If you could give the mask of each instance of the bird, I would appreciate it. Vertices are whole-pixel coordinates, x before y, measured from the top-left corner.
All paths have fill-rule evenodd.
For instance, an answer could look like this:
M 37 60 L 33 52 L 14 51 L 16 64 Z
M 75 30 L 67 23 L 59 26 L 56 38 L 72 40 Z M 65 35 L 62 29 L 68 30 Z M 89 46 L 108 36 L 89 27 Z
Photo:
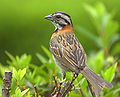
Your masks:
M 55 12 L 45 17 L 45 19 L 49 20 L 54 24 L 55 28 L 55 29 L 51 37 L 50 42 L 50 51 L 53 56 L 53 58 L 55 62 L 59 68 L 61 70 L 63 79 L 65 79 L 66 75 L 66 72 L 74 72 L 78 75 L 80 73 L 87 79 L 89 83 L 93 86 L 95 93 L 96 96 L 99 97 L 100 90 L 101 92 L 103 88 L 107 88 L 109 89 L 113 88 L 113 85 L 110 83 L 106 81 L 97 74 L 90 69 L 87 64 L 86 55 L 84 50 L 81 44 L 77 38 L 74 33 L 74 30 L 71 18 L 67 13 L 61 12 Z

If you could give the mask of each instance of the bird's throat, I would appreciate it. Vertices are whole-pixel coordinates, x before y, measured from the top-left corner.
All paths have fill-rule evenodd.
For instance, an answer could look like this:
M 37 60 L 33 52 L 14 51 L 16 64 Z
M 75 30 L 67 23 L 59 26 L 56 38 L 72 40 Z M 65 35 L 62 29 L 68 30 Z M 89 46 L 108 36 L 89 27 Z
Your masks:
M 71 25 L 67 25 L 63 27 L 61 28 L 63 29 L 58 29 L 54 32 L 56 33 L 60 33 L 69 32 L 73 33 L 74 31 L 73 26 Z
M 72 33 L 73 35 L 74 32 L 73 25 L 67 25 L 63 27 L 61 28 L 63 29 L 56 29 L 53 34 L 51 38 L 53 38 L 55 35 L 65 33 L 70 33 L 68 34 Z

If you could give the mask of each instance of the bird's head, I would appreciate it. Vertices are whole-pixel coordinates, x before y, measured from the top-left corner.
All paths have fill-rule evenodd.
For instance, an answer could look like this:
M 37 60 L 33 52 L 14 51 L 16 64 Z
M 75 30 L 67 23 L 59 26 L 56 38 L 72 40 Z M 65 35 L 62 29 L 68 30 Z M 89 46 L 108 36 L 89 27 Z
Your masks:
M 56 28 L 57 29 L 61 29 L 65 26 L 68 25 L 72 25 L 72 22 L 70 16 L 68 14 L 61 12 L 56 12 L 54 13 L 49 15 L 44 18 L 47 19 L 51 21 L 54 25 Z

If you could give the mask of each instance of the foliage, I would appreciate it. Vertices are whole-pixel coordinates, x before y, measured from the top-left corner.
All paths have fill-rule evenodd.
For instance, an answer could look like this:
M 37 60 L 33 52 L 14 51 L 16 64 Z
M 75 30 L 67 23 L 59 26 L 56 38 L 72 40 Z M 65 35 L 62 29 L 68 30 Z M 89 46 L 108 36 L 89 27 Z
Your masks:
M 104 53 L 104 56 L 107 57 L 108 57 L 109 54 L 116 55 L 116 54 L 120 54 L 120 50 L 117 49 L 120 49 L 120 42 L 116 42 L 119 41 L 119 40 L 120 35 L 117 32 L 119 28 L 119 24 L 118 22 L 114 20 L 115 15 L 115 11 L 113 10 L 112 12 L 108 13 L 105 7 L 102 3 L 98 2 L 97 2 L 93 8 L 92 6 L 85 4 L 85 6 L 84 7 L 87 13 L 91 20 L 91 21 L 96 29 L 96 34 L 92 33 L 83 27 L 77 26 L 76 30 L 77 29 L 80 33 L 81 31 L 86 37 L 86 35 L 95 42 L 96 42 L 97 46 L 102 49 L 103 49 Z
M 35 96 L 34 84 L 35 85 L 38 87 L 39 87 L 39 94 L 43 96 L 46 91 L 51 91 L 54 85 L 53 80 L 53 74 L 55 73 L 59 75 L 60 73 L 60 71 L 58 69 L 58 67 L 54 66 L 55 64 L 52 58 L 52 56 L 48 50 L 43 46 L 42 47 L 43 51 L 48 55 L 49 59 L 47 59 L 40 54 L 38 53 L 36 54 L 39 59 L 42 63 L 41 67 L 34 64 L 31 64 L 31 55 L 29 55 L 23 54 L 21 57 L 17 56 L 15 57 L 11 55 L 11 54 L 6 51 L 7 56 L 11 59 L 9 60 L 7 60 L 7 62 L 9 66 L 5 66 L 1 64 L 0 67 L 0 81 L 1 87 L 2 85 L 2 77 L 3 79 L 5 69 L 10 70 L 12 70 L 13 74 L 13 76 L 12 74 L 13 79 L 11 87 L 11 95 L 14 97 L 17 95 L 18 95 L 17 97 L 21 97 L 24 95 L 27 97 L 31 97 L 33 95 Z M 0 86 L 1 91 L 2 90 L 2 86 L 1 88 Z M 56 69 L 58 72 L 55 72 Z M 1 93 L 2 91 L 1 92 L 0 90 L 0 95 Z
M 97 3 L 94 8 L 91 6 L 86 4 L 85 7 L 86 10 L 89 15 L 92 22 L 95 26 L 97 32 L 97 36 L 91 33 L 84 28 L 76 25 L 76 29 L 81 31 L 79 32 L 83 33 L 82 32 L 86 35 L 88 35 L 88 38 L 93 39 L 96 43 L 97 46 L 100 47 L 100 50 L 96 52 L 92 53 L 87 57 L 88 61 L 87 62 L 90 68 L 97 73 L 107 81 L 112 83 L 114 87 L 113 89 L 104 89 L 100 92 L 101 97 L 118 97 L 120 94 L 119 95 L 120 89 L 120 85 L 119 78 L 120 72 L 118 72 L 120 69 L 119 63 L 117 62 L 113 64 L 116 60 L 116 58 L 112 56 L 118 55 L 119 51 L 119 47 L 115 47 L 119 45 L 115 43 L 118 39 L 117 33 L 119 25 L 118 22 L 114 21 L 114 13 L 108 13 L 104 5 L 100 3 Z M 9 58 L 9 60 L 7 60 L 7 65 L 0 64 L 0 95 L 1 97 L 4 72 L 7 68 L 7 70 L 11 70 L 13 73 L 12 77 L 13 77 L 11 88 L 11 96 L 14 97 L 22 97 L 23 95 L 26 97 L 31 97 L 36 95 L 34 87 L 34 85 L 37 86 L 40 97 L 41 96 L 45 95 L 47 93 L 51 93 L 54 88 L 55 84 L 54 82 L 53 75 L 57 76 L 58 81 L 61 80 L 61 73 L 59 69 L 55 64 L 51 54 L 50 53 L 48 49 L 43 46 L 41 46 L 42 50 L 46 54 L 47 58 L 42 55 L 43 54 L 37 53 L 36 55 L 39 60 L 40 60 L 41 64 L 40 66 L 31 63 L 32 57 L 31 55 L 23 54 L 20 58 L 19 56 L 15 56 L 15 57 L 8 52 L 6 50 L 6 54 Z M 81 93 L 79 92 L 81 88 L 85 97 L 91 97 L 91 93 L 87 90 L 87 82 L 85 78 L 80 74 L 79 74 L 78 78 L 74 81 L 75 87 L 75 89 L 71 92 L 69 96 L 72 97 L 82 97 Z M 67 80 L 71 80 L 72 76 L 72 73 L 67 73 L 66 81 Z M 113 43 L 114 44 L 116 45 L 114 47 Z
M 54 67 L 55 64 L 52 58 L 50 53 L 46 48 L 42 46 L 42 47 L 47 55 L 49 56 L 49 60 L 48 60 L 44 57 L 41 55 L 37 53 L 39 60 L 41 60 L 42 64 L 40 67 L 30 63 L 31 60 L 30 59 L 28 63 L 27 60 L 31 56 L 25 54 L 20 57 L 17 56 L 16 58 L 11 55 L 11 54 L 7 52 L 7 54 L 11 60 L 12 61 L 7 61 L 8 65 L 9 63 L 9 67 L 8 67 L 1 65 L 0 66 L 1 81 L 0 81 L 1 86 L 2 86 L 2 79 L 4 74 L 5 69 L 12 70 L 13 72 L 13 79 L 11 89 L 11 95 L 14 97 L 22 97 L 24 94 L 25 96 L 26 97 L 30 97 L 33 95 L 35 95 L 34 85 L 38 85 L 37 86 L 39 90 L 39 94 L 42 95 L 47 91 L 51 92 L 54 86 L 53 74 L 57 76 L 59 80 L 61 78 L 60 73 L 60 72 L 57 66 Z M 97 57 L 95 58 L 90 56 L 88 59 L 89 66 L 96 72 L 98 72 L 103 78 L 109 82 L 113 82 L 112 81 L 115 75 L 115 71 L 117 64 L 111 66 L 109 65 L 114 62 L 114 60 L 113 58 L 109 58 L 112 60 L 107 61 L 108 59 L 106 61 L 106 66 L 104 66 L 104 60 L 105 59 L 100 57 L 104 57 L 104 53 L 100 51 L 95 55 L 93 55 Z M 87 91 L 87 82 L 85 78 L 82 78 L 82 76 L 80 73 L 77 79 L 76 79 L 74 83 L 76 87 L 75 86 L 75 90 L 70 93 L 70 97 L 73 95 L 82 97 L 79 90 L 81 85 L 81 87 L 85 96 L 89 95 L 90 96 L 91 96 L 90 92 Z M 110 90 L 104 89 L 103 94 L 101 91 L 101 96 L 103 96 L 107 97 L 107 95 L 111 95 L 111 97 L 117 95 L 120 91 L 120 83 L 119 83 L 115 85 L 113 89 Z M 72 74 L 71 73 L 67 73 L 67 79 L 65 80 L 69 80 L 72 78 Z M 95 60 L 94 61 L 94 63 L 91 62 L 91 59 Z M 99 67 L 103 67 L 99 69 L 94 69 Z M 17 65 L 22 65 L 23 67 L 23 68 L 19 66 Z M 22 63 L 27 63 L 27 65 L 25 64 Z M 3 88 L 1 87 L 0 86 L 1 90 Z M 13 64 L 15 65 L 17 66 L 13 66 Z M 94 67 L 94 68 L 92 67 L 93 65 Z M 115 84 L 114 81 L 113 84 Z M 108 64 L 109 66 L 107 66 Z M 80 83 L 80 87 L 79 85 Z M 105 67 L 107 68 L 104 68 Z

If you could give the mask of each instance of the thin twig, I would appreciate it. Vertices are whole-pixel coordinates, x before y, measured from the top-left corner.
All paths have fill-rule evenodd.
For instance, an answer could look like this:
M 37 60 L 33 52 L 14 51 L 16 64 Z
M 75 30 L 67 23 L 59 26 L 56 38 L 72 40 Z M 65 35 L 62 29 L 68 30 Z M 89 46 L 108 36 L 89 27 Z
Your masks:
M 55 88 L 53 92 L 51 94 L 52 96 L 56 94 L 57 97 L 56 91 L 57 93 L 58 91 L 58 87 L 57 82 L 55 78 L 54 73 L 53 76 L 55 84 Z
M 54 75 L 53 76 L 55 83 L 56 87 L 57 86 L 57 82 Z
M 72 81 L 71 82 L 65 90 L 61 97 L 65 97 L 66 93 L 71 87 L 72 86 L 75 79 L 77 78 L 78 74 L 74 73 L 73 76 Z
M 53 76 L 55 84 L 56 85 L 54 91 L 50 94 L 53 95 L 51 96 L 56 95 L 56 97 L 58 96 L 61 90 L 62 81 L 61 83 L 60 81 L 58 85 L 57 86 L 57 81 L 54 75 Z
M 53 75 L 55 82 L 56 87 L 55 88 L 53 92 L 51 93 L 52 97 L 65 97 L 65 95 L 66 95 L 71 91 L 73 86 L 74 86 L 73 82 L 76 78 L 77 77 L 75 73 L 71 82 L 67 81 L 66 83 L 65 81 L 63 82 L 64 81 L 60 82 L 59 83 L 57 86 L 57 82 L 54 75 Z
M 87 79 L 88 85 L 88 86 L 93 97 L 96 97 L 94 91 L 92 89 L 91 85 Z
M 79 83 L 80 92 L 82 96 L 82 97 L 86 97 L 84 95 L 81 87 Z
M 36 93 L 36 97 L 38 97 L 39 96 L 37 87 L 36 86 L 35 84 L 34 87 Z
M 119 61 L 120 59 L 120 57 L 119 57 L 110 65 L 113 65 Z

